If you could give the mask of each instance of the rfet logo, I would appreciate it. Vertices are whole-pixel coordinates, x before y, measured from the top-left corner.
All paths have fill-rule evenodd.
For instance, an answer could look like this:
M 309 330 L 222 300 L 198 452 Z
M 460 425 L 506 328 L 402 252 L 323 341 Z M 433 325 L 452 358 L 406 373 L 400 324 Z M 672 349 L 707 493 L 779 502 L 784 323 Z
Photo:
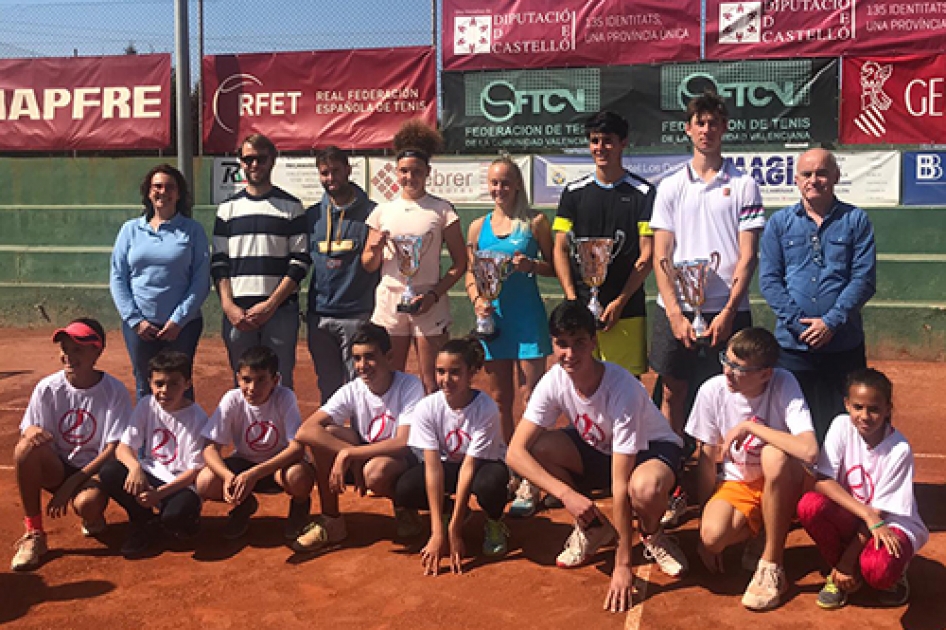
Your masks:
M 586 414 L 582 413 L 577 416 L 574 421 L 574 425 L 582 439 L 592 446 L 596 448 L 605 441 L 604 431 Z
M 62 437 L 65 442 L 73 446 L 83 446 L 90 442 L 97 433 L 97 421 L 94 415 L 89 411 L 82 409 L 72 409 L 65 413 L 61 418 L 59 422 L 59 430 Z
M 848 488 L 855 499 L 864 504 L 870 504 L 874 495 L 875 485 L 873 480 L 865 468 L 861 464 L 853 467 L 847 472 L 845 481 Z
M 470 435 L 461 428 L 456 428 L 447 433 L 445 437 L 445 444 L 449 460 L 456 460 L 459 456 L 464 454 L 468 446 L 471 439 Z
M 486 15 L 456 17 L 454 21 L 454 55 L 490 53 L 492 40 L 491 16 Z
M 299 91 L 274 91 L 270 92 L 258 90 L 263 87 L 262 81 L 254 75 L 247 73 L 237 73 L 224 78 L 212 96 L 212 110 L 216 124 L 229 133 L 235 133 L 241 117 L 257 117 L 295 115 L 298 111 L 300 99 L 303 93 Z
M 151 443 L 152 444 L 151 453 L 152 457 L 155 461 L 164 465 L 169 465 L 177 459 L 178 451 L 178 443 L 175 435 L 170 431 L 165 428 L 157 428 L 153 433 Z
M 255 421 L 248 426 L 245 432 L 244 440 L 248 448 L 256 452 L 267 452 L 272 450 L 279 444 L 280 438 L 280 434 L 278 429 L 272 422 L 266 421 Z
M 396 420 L 387 410 L 374 417 L 369 423 L 366 438 L 369 443 L 373 443 L 388 439 L 392 435 L 396 425 Z

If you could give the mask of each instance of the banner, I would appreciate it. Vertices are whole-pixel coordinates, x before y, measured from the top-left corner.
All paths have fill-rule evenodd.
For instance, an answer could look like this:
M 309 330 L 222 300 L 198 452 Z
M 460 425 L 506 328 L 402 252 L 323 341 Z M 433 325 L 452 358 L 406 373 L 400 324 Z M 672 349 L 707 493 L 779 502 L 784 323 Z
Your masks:
M 170 76 L 171 62 L 168 54 L 87 58 L 0 59 L 0 150 L 26 151 L 127 149 L 166 149 L 170 143 L 170 117 L 171 107 Z
M 900 198 L 900 167 L 899 154 L 895 151 L 870 151 L 866 152 L 834 152 L 841 171 L 841 178 L 835 188 L 835 193 L 841 200 L 864 208 L 887 207 L 897 206 Z M 795 174 L 798 152 L 786 152 L 748 153 L 724 151 L 724 155 L 732 159 L 736 166 L 750 174 L 759 184 L 765 207 L 778 208 L 796 203 L 801 199 L 795 183 Z
M 533 203 L 536 205 L 557 207 L 562 192 L 568 183 L 594 171 L 594 162 L 590 156 L 562 156 L 541 155 L 533 157 Z M 682 154 L 661 156 L 652 155 L 630 156 L 622 156 L 624 168 L 656 185 L 667 175 L 689 160 L 691 156 Z
M 419 118 L 436 125 L 436 59 L 433 47 L 405 48 L 204 56 L 202 69 L 206 98 L 204 105 L 204 149 L 210 153 L 234 152 L 241 139 L 252 133 L 261 133 L 269 137 L 280 150 L 305 150 L 333 145 L 346 149 L 390 149 L 392 136 L 403 121 Z
M 832 142 L 837 141 L 838 60 L 798 60 L 734 62 L 714 62 L 617 67 L 495 71 L 471 73 L 442 73 L 444 134 L 449 152 L 486 152 L 500 150 L 535 152 L 587 147 L 583 125 L 591 115 L 601 109 L 611 109 L 629 119 L 631 146 L 688 147 L 689 141 L 684 132 L 684 111 L 689 100 L 709 88 L 725 98 L 730 118 L 725 142 L 744 144 L 778 144 Z
M 443 0 L 443 69 L 447 71 L 625 65 L 675 60 L 694 60 L 700 58 L 700 0 L 680 0 L 676 2 L 657 0 L 563 0 L 550 9 L 550 3 L 533 0 Z
M 706 57 L 714 59 L 727 59 L 828 56 L 931 53 L 943 51 L 946 38 L 946 6 L 940 1 L 920 2 L 889 0 L 763 0 L 747 2 L 718 0 L 706 0 Z
M 493 200 L 489 197 L 487 170 L 496 157 L 471 157 L 466 159 L 446 158 L 436 158 L 431 161 L 431 172 L 428 178 L 426 188 L 429 193 L 447 200 L 454 204 L 493 205 Z M 376 202 L 390 201 L 398 195 L 400 189 L 396 178 L 395 159 L 390 157 L 370 157 L 368 161 L 369 187 L 368 196 Z M 516 156 L 512 158 L 522 171 L 523 179 L 528 188 L 531 178 L 531 159 L 527 156 Z
M 277 159 L 272 172 L 272 179 L 274 184 L 300 199 L 305 208 L 321 200 L 324 190 L 321 185 L 315 156 L 298 157 L 282 156 Z M 245 187 L 246 182 L 240 162 L 234 157 L 216 157 L 213 163 L 212 203 L 219 204 Z M 367 159 L 363 157 L 348 157 L 352 170 L 350 180 L 364 189 L 366 188 Z
M 946 152 L 904 152 L 902 173 L 903 181 L 902 205 L 943 206 L 946 202 Z
M 845 58 L 843 62 L 843 75 L 841 101 L 840 140 L 846 144 L 946 144 L 946 54 L 906 57 Z

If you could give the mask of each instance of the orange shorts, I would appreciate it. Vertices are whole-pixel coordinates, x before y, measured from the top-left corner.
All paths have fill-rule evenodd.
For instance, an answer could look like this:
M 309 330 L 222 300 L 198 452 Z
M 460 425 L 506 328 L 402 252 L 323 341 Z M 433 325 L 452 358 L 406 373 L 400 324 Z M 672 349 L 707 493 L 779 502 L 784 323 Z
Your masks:
M 757 535 L 762 530 L 763 522 L 761 510 L 764 482 L 762 478 L 752 482 L 734 481 L 723 481 L 717 488 L 710 500 L 718 499 L 727 502 L 746 517 L 748 525 L 753 535 Z

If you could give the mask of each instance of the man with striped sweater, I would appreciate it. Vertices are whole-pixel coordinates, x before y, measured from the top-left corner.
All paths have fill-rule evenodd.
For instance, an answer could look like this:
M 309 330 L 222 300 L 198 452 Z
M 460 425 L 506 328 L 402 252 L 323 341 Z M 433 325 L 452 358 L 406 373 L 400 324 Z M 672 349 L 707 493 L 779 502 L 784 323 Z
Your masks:
M 271 175 L 277 154 L 276 146 L 262 134 L 252 134 L 241 143 L 240 158 L 246 180 L 246 188 L 219 205 L 213 231 L 211 269 L 223 311 L 223 337 L 234 373 L 240 357 L 248 348 L 261 345 L 271 348 L 278 355 L 281 384 L 292 389 L 299 320 L 298 287 L 306 276 L 311 260 L 308 250 L 308 232 L 304 208 L 298 199 L 272 184 Z

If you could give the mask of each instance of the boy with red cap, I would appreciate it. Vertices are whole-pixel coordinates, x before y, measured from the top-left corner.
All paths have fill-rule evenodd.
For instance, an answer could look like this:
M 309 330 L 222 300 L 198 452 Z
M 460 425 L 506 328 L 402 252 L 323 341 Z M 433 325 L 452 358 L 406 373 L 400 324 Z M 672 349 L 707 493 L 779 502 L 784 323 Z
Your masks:
M 41 490 L 45 489 L 53 494 L 44 513 L 53 518 L 64 515 L 70 505 L 82 521 L 82 533 L 87 536 L 95 536 L 105 528 L 104 512 L 109 498 L 94 477 L 105 462 L 113 456 L 131 409 L 130 398 L 124 384 L 94 367 L 105 346 L 105 333 L 100 323 L 93 319 L 81 318 L 54 332 L 53 341 L 59 344 L 63 370 L 42 379 L 34 390 L 20 426 L 21 437 L 16 446 L 14 456 L 17 482 L 24 513 L 26 533 L 16 544 L 17 549 L 11 564 L 11 570 L 23 571 L 37 568 L 48 549 L 42 521 Z

